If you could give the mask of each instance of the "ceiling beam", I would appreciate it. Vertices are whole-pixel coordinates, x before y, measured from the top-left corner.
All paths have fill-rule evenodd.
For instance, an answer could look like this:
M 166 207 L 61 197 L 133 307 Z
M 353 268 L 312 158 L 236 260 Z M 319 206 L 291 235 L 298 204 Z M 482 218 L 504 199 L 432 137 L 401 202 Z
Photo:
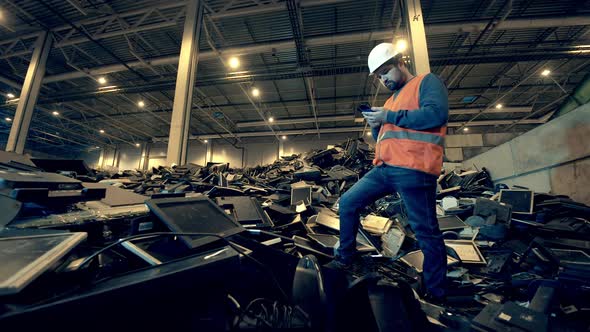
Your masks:
M 322 123 L 325 122 L 336 122 L 345 121 L 364 122 L 363 118 L 354 116 L 354 114 L 349 115 L 323 116 L 317 118 L 317 123 L 318 122 Z M 288 125 L 310 123 L 315 123 L 316 118 L 312 117 L 303 117 L 301 118 L 293 118 L 275 119 L 272 125 Z M 528 113 L 533 110 L 531 105 L 527 107 L 507 107 L 500 109 L 496 109 L 488 113 Z M 476 114 L 481 112 L 481 108 L 465 108 L 461 109 L 453 109 L 448 112 L 452 115 L 467 114 Z M 240 122 L 236 123 L 236 128 L 247 128 L 264 126 L 267 124 L 262 121 L 249 121 L 245 122 Z
M 511 124 L 515 123 L 518 125 L 535 125 L 542 124 L 548 121 L 547 116 L 540 119 L 530 119 L 518 121 L 518 119 L 512 120 L 488 120 L 471 122 L 468 126 L 490 126 Z M 364 126 L 348 126 L 350 127 L 326 128 L 320 128 L 320 132 L 323 134 L 330 133 L 339 133 L 364 132 Z M 276 134 L 281 135 L 302 135 L 317 134 L 317 128 L 311 128 L 309 129 L 301 129 L 293 130 L 275 131 Z M 271 131 L 259 131 L 257 132 L 246 132 L 236 133 L 237 136 L 242 138 L 247 137 L 256 137 L 275 136 Z M 189 139 L 196 139 L 198 140 L 219 138 L 219 135 L 211 134 L 206 134 L 202 135 L 194 135 Z M 461 127 L 464 122 L 449 122 L 447 127 Z M 166 138 L 162 138 L 157 141 L 166 141 Z
M 337 45 L 358 42 L 388 40 L 394 38 L 390 29 L 386 30 L 340 34 L 326 36 L 306 37 L 305 42 L 307 47 L 327 45 Z M 535 19 L 517 19 L 504 21 L 499 29 L 520 29 L 544 27 L 590 25 L 590 15 L 586 16 L 575 16 L 562 18 L 550 17 Z M 239 55 L 271 52 L 273 49 L 295 49 L 295 43 L 292 39 L 272 42 L 244 45 L 220 50 L 222 55 Z M 99 75 L 128 70 L 125 65 L 109 65 L 85 69 L 86 73 L 77 71 L 48 76 L 44 79 L 44 83 L 54 82 L 83 77 L 89 75 Z M 473 21 L 467 22 L 435 23 L 426 26 L 426 32 L 428 36 L 439 34 L 455 33 L 471 29 L 479 29 L 485 26 L 484 22 Z M 145 66 L 146 62 L 149 66 L 166 65 L 174 65 L 178 63 L 178 55 L 168 56 L 137 61 L 127 62 L 126 65 L 132 68 Z M 126 29 L 92 36 L 94 40 L 129 34 L 131 30 Z M 200 60 L 213 59 L 218 56 L 213 50 L 201 51 Z M 57 46 L 73 45 L 79 42 L 86 42 L 89 40 L 81 41 L 72 44 L 72 40 L 57 42 Z M 145 29 L 162 28 L 162 24 L 172 24 L 169 22 L 156 23 L 153 28 L 149 26 Z M 134 27 L 132 32 L 139 32 L 144 31 L 141 27 Z M 12 55 L 0 55 L 1 60 Z M 7 41 L 0 41 L 0 45 L 5 43 Z

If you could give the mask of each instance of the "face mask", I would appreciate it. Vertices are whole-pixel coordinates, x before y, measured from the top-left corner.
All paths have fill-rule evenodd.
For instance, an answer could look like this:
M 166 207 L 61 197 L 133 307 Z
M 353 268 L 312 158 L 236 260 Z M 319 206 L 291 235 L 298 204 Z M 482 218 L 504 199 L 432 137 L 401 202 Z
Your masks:
M 383 85 L 392 91 L 396 91 L 400 89 L 404 84 L 405 80 L 402 73 L 398 68 L 394 66 L 390 71 L 385 74 L 381 75 L 380 79 Z

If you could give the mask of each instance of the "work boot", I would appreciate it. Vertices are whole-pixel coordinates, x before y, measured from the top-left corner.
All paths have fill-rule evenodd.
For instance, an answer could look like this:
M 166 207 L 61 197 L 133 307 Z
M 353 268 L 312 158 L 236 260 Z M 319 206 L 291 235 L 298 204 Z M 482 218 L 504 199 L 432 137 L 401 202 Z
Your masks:
M 352 266 L 352 263 L 347 263 L 335 258 L 330 262 L 325 265 L 324 266 L 324 267 L 332 269 L 341 270 L 350 270 Z

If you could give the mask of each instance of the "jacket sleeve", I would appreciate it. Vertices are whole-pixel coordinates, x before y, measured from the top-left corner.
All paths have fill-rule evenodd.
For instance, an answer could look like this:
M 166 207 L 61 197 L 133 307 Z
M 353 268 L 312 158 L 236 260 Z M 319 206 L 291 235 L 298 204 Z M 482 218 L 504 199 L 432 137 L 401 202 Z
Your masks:
M 442 126 L 446 124 L 448 120 L 448 92 L 442 81 L 436 75 L 429 73 L 422 80 L 419 90 L 419 104 L 420 108 L 415 110 L 400 110 L 396 112 L 388 112 L 387 117 L 387 122 L 403 128 L 418 130 L 423 130 Z
M 374 137 L 375 142 L 377 142 L 380 129 L 380 127 L 376 127 L 378 128 L 371 128 L 373 139 Z

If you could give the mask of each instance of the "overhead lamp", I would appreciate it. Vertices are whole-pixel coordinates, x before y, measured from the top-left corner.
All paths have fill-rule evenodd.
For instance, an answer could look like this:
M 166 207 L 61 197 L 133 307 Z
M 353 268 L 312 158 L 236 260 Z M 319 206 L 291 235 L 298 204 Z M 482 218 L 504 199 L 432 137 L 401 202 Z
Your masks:
M 208 143 L 208 140 L 206 139 L 202 142 L 207 143 Z
M 259 97 L 260 93 L 259 89 L 257 88 L 253 88 L 251 92 L 254 97 Z
M 140 100 L 137 105 L 142 108 L 146 105 L 145 104 L 144 101 L 142 101 Z
M 106 84 L 107 82 L 106 78 L 103 76 L 102 76 L 98 78 L 98 83 L 102 85 Z
M 502 104 L 498 104 L 494 107 L 497 109 L 500 109 L 504 106 Z
M 268 121 L 271 123 L 274 122 L 274 117 L 269 117 Z
M 58 116 L 60 113 L 56 111 L 53 111 L 52 113 L 54 116 Z
M 464 133 L 465 132 L 468 132 L 470 130 L 468 129 L 470 128 L 467 127 L 463 128 Z
M 280 138 L 282 138 L 282 140 L 286 140 L 287 138 L 288 137 L 284 135 Z
M 11 122 L 13 120 L 9 117 L 7 117 L 4 119 L 8 122 Z
M 140 143 L 136 143 L 135 145 L 136 147 L 140 147 Z
M 6 96 L 11 99 L 15 98 L 15 95 L 11 93 L 8 93 Z
M 397 52 L 401 53 L 405 52 L 407 48 L 407 44 L 406 40 L 401 39 L 396 42 L 396 46 L 395 47 Z
M 372 134 L 372 133 L 368 131 L 367 133 L 366 131 L 366 136 L 371 136 Z
M 543 76 L 547 76 L 552 72 L 548 69 L 544 69 L 541 74 Z
M 240 66 L 240 60 L 236 57 L 231 57 L 228 62 L 230 68 L 235 69 L 239 68 Z
M 101 129 L 98 131 L 102 134 L 106 132 L 105 131 Z
M 100 149 L 100 147 L 98 146 L 94 147 L 97 149 Z

